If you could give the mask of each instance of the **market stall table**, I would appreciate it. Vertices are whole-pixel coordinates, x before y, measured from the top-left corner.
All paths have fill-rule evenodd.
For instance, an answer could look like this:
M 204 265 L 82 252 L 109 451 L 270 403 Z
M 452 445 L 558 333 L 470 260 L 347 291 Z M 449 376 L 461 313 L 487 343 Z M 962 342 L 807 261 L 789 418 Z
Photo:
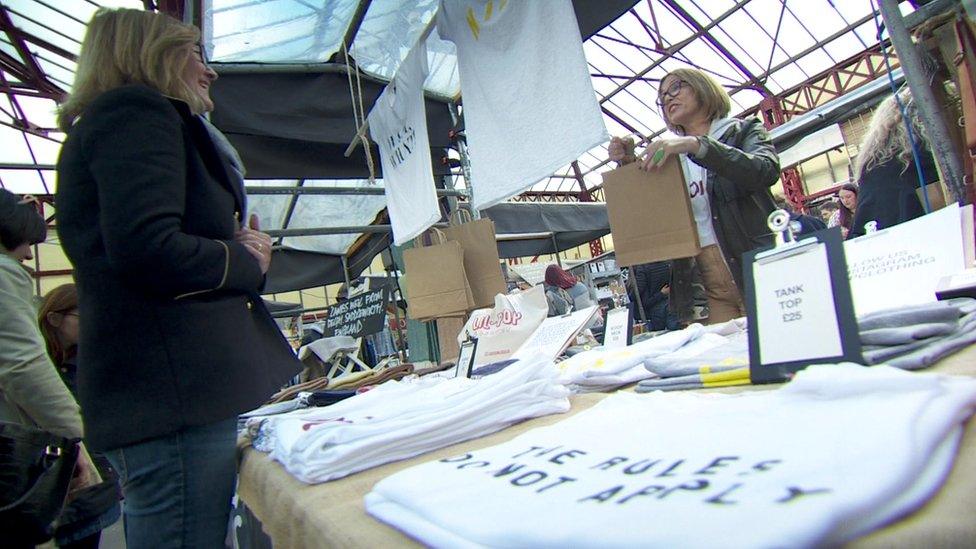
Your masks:
M 378 467 L 338 480 L 316 485 L 306 485 L 294 478 L 266 455 L 249 448 L 244 450 L 240 467 L 239 496 L 259 520 L 277 548 L 348 547 L 407 547 L 420 545 L 398 531 L 372 518 L 365 512 L 363 498 L 379 480 L 417 464 L 501 444 L 530 429 L 556 423 L 599 402 L 606 394 L 591 393 L 571 397 L 572 408 L 568 413 L 533 419 L 488 436 L 454 445 L 407 460 Z M 957 547 L 972 546 L 976 537 L 976 523 L 972 510 L 976 508 L 976 422 L 970 421 L 966 426 L 953 469 L 939 492 L 921 509 L 897 522 L 855 541 L 853 547 Z M 976 344 L 943 360 L 924 371 L 976 377 Z M 706 390 L 729 393 L 774 389 L 778 385 L 765 385 Z

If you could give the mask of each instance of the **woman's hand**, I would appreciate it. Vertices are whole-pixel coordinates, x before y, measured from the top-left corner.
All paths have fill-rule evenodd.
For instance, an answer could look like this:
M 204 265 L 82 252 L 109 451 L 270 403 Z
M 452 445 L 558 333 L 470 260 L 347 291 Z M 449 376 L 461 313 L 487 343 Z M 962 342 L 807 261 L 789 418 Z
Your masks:
M 620 138 L 622 137 L 613 137 L 610 141 L 608 148 L 608 152 L 609 160 L 616 162 L 621 166 L 638 160 L 635 153 L 635 143 L 633 137 Z
M 256 258 L 259 264 L 262 274 L 266 274 L 270 266 L 271 256 L 271 237 L 265 233 L 259 231 L 259 220 L 255 214 L 251 214 L 248 223 L 248 227 L 240 229 L 235 233 L 235 240 L 245 246 L 249 253 Z
M 700 144 L 698 139 L 692 135 L 682 137 L 661 139 L 651 142 L 638 159 L 640 169 L 647 171 L 661 167 L 671 155 L 684 154 L 692 154 L 698 151 Z
M 79 451 L 72 479 L 69 485 L 69 494 L 103 482 L 84 444 L 79 442 Z

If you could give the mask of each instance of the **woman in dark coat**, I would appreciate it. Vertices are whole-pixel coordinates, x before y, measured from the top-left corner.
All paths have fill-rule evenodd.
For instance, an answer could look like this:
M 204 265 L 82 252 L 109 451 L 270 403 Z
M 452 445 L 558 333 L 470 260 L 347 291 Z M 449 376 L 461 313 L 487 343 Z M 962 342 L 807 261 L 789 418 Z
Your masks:
M 925 213 L 918 191 L 920 186 L 918 172 L 905 124 L 900 108 L 892 95 L 879 105 L 873 116 L 856 161 L 855 176 L 859 183 L 857 207 L 852 220 L 851 235 L 856 237 L 865 233 L 864 224 L 875 220 L 879 230 L 919 217 Z M 917 108 L 909 90 L 901 92 L 900 98 L 911 121 L 913 135 L 918 148 L 923 181 L 926 185 L 938 181 L 938 173 L 924 130 L 918 118 Z
M 270 260 L 270 238 L 257 230 L 256 219 L 241 227 L 244 196 L 232 169 L 198 115 L 213 109 L 208 89 L 217 76 L 203 61 L 197 29 L 164 15 L 141 10 L 101 9 L 93 16 L 82 45 L 72 94 L 62 106 L 58 124 L 67 134 L 58 163 L 57 215 L 61 244 L 72 263 L 79 296 L 80 334 L 78 361 L 78 387 L 88 445 L 107 454 L 123 484 L 127 547 L 218 547 L 223 544 L 236 474 L 236 417 L 241 413 L 259 406 L 301 367 L 260 297 Z

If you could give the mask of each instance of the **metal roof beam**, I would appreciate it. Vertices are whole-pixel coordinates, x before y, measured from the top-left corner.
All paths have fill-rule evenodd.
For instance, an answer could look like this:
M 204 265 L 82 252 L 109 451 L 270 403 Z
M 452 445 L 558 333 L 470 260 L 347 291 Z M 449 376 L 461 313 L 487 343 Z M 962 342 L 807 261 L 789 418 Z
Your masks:
M 372 0 L 360 0 L 349 24 L 347 27 L 346 32 L 341 43 L 346 44 L 346 49 L 351 49 L 354 41 L 370 7 Z
M 846 35 L 858 27 L 872 20 L 873 18 L 873 13 L 867 15 L 810 47 L 787 59 L 761 74 L 755 77 L 759 80 L 764 80 L 774 73 L 806 56 L 816 50 Z M 742 89 L 751 88 L 754 83 L 753 81 L 747 81 L 737 88 Z M 732 89 L 729 94 L 739 90 L 737 89 Z M 838 64 L 843 64 L 846 62 L 842 61 Z M 787 92 L 783 91 L 780 95 Z M 816 78 L 817 76 L 811 77 Z
M 689 24 L 690 24 L 695 32 L 700 33 L 702 38 L 712 45 L 734 66 L 745 76 L 751 81 L 756 81 L 756 77 L 735 56 L 710 33 L 710 29 L 700 23 L 688 12 L 674 0 L 663 0 L 664 3 Z M 763 83 L 757 82 L 760 87 L 761 91 L 764 95 L 772 95 L 772 93 Z
M 700 37 L 706 32 L 720 23 L 733 14 L 751 0 L 739 0 L 734 6 L 704 26 L 702 30 L 694 33 L 694 34 L 669 48 L 669 52 L 674 52 L 678 51 Z M 637 80 L 656 68 L 664 61 L 670 57 L 670 55 L 664 55 L 658 60 L 654 62 L 627 81 L 623 83 L 600 99 L 601 104 L 621 91 L 625 88 L 632 82 Z
M 25 69 L 27 78 L 23 79 L 30 82 L 40 91 L 55 93 L 64 91 L 48 81 L 42 69 L 37 63 L 21 36 L 17 32 L 13 33 L 10 31 L 20 31 L 13 25 L 8 12 L 8 8 L 0 4 L 0 30 L 7 32 L 8 36 L 11 40 L 12 44 L 22 59 L 22 65 Z

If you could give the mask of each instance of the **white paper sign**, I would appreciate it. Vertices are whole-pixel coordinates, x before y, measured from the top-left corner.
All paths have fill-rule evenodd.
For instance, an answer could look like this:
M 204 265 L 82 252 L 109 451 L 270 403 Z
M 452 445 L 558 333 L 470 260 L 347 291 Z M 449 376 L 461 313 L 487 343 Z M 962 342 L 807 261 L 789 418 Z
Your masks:
M 626 347 L 628 343 L 628 333 L 630 329 L 630 314 L 628 309 L 624 307 L 618 307 L 607 312 L 604 331 L 603 347 L 609 349 Z
M 566 315 L 546 318 L 526 342 L 514 353 L 513 358 L 523 358 L 543 356 L 552 361 L 562 352 L 583 328 L 596 312 L 598 306 L 592 306 Z
M 844 246 L 855 311 L 858 316 L 883 309 L 936 301 L 935 290 L 941 277 L 961 272 L 964 268 L 964 248 L 962 238 L 960 211 L 958 204 L 954 203 L 944 208 L 907 222 L 844 242 Z
M 795 255 L 776 257 L 765 263 L 758 261 L 753 264 L 757 311 L 757 321 L 760 355 L 763 364 L 775 364 L 843 355 L 840 327 L 838 326 L 825 244 L 818 243 Z

